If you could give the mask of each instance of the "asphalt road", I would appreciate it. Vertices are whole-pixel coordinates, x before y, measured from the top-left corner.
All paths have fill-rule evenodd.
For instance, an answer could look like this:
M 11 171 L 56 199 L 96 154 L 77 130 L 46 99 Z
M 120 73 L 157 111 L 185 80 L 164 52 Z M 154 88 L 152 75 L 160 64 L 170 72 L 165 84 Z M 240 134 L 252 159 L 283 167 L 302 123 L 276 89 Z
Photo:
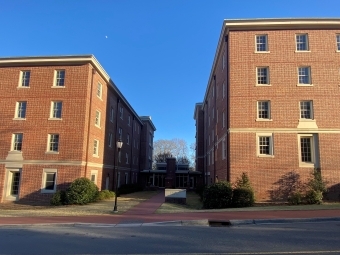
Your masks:
M 189 226 L 135 227 L 85 226 L 60 226 L 56 225 L 40 226 L 30 226 L 0 227 L 0 254 L 42 255 L 49 254 L 103 254 L 191 254 L 271 254 L 340 254 L 340 221 L 336 222 L 304 223 L 255 225 L 245 225 L 226 227 Z

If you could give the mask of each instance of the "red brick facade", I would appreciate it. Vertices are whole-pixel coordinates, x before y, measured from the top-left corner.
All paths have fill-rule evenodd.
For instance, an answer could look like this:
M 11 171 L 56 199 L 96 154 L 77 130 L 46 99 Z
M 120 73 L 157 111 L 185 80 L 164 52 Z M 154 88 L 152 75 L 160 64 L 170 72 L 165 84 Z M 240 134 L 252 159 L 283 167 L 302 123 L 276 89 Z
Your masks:
M 144 148 L 141 142 L 144 133 L 152 133 L 147 139 L 153 138 L 154 127 L 150 119 L 147 123 L 139 117 L 94 57 L 88 56 L 8 58 L 0 58 L 0 115 L 2 120 L 0 130 L 0 202 L 15 200 L 41 201 L 48 202 L 55 191 L 66 189 L 70 182 L 79 177 L 85 177 L 92 178 L 99 188 L 113 190 L 115 181 L 114 169 L 117 164 L 117 155 L 116 142 L 119 137 L 119 130 L 122 130 L 121 138 L 123 142 L 119 167 L 120 185 L 127 183 L 137 183 L 140 170 L 146 169 L 147 165 L 143 164 L 142 155 L 150 146 Z M 55 172 L 54 189 L 44 192 L 44 187 L 47 183 L 45 172 Z M 59 135 L 56 151 L 50 151 L 49 134 L 55 134 Z M 62 102 L 61 116 L 53 117 L 52 113 L 53 109 L 52 102 Z M 18 102 L 25 102 L 25 118 L 17 118 Z M 56 70 L 64 70 L 63 85 L 55 86 L 57 78 Z M 23 71 L 30 71 L 28 86 L 21 86 Z M 20 148 L 14 148 L 14 134 L 22 134 Z M 17 186 L 12 182 L 17 176 Z M 154 141 L 148 141 L 151 145 Z
M 200 110 L 204 116 L 204 134 L 196 134 L 197 143 L 204 143 L 205 171 L 210 177 L 210 181 L 227 180 L 234 183 L 243 171 L 247 173 L 255 189 L 257 200 L 276 200 L 275 194 L 295 177 L 305 184 L 313 168 L 319 168 L 329 188 L 328 198 L 337 199 L 340 194 L 340 161 L 339 157 L 340 147 L 340 115 L 338 109 L 340 101 L 340 51 L 336 40 L 340 34 L 340 19 L 322 19 L 262 20 L 224 20 L 223 27 L 203 104 Z M 269 103 L 269 119 L 259 119 L 259 102 Z M 299 68 L 308 67 L 310 83 L 306 84 L 299 84 Z M 304 118 L 300 116 L 301 108 L 300 104 L 306 100 L 311 105 L 311 117 Z M 297 35 L 306 35 L 308 50 L 297 50 Z M 266 67 L 268 80 L 267 84 L 258 84 L 258 71 Z M 262 52 L 257 51 L 257 38 L 263 34 L 266 38 L 266 50 Z M 262 153 L 260 147 L 262 137 L 269 137 L 269 153 Z M 307 141 L 311 152 L 306 154 L 302 147 L 306 145 L 301 141 Z M 302 158 L 302 155 L 311 155 L 310 159 Z M 196 126 L 200 119 L 196 118 Z

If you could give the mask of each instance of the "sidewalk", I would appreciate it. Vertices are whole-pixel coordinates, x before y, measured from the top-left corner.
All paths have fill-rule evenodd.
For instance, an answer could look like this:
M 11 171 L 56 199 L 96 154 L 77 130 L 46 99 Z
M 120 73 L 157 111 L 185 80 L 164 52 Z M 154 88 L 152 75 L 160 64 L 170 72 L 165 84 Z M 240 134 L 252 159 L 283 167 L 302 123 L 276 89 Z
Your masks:
M 135 224 L 161 222 L 178 221 L 191 221 L 212 220 L 216 221 L 255 220 L 286 219 L 307 219 L 312 218 L 316 219 L 331 218 L 340 220 L 340 209 L 320 210 L 312 210 L 270 211 L 222 211 L 218 210 L 210 211 L 185 212 L 181 213 L 162 213 L 164 214 L 155 213 L 158 208 L 164 203 L 164 190 L 151 198 L 135 206 L 123 214 L 103 215 L 81 216 L 62 216 L 18 217 L 0 217 L 0 225 L 25 224 L 46 224 L 77 223 L 110 224 Z

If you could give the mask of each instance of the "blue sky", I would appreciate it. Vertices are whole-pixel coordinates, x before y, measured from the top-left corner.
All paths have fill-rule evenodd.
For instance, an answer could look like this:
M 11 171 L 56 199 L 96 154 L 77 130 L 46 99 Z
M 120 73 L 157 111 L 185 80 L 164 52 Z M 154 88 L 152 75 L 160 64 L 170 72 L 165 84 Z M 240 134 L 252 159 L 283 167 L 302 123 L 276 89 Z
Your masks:
M 48 1 L 44 0 L 22 1 L 2 1 L 0 8 L 0 21 L 1 26 L 0 57 L 19 56 L 94 54 L 115 83 L 138 114 L 151 116 L 156 127 L 155 140 L 177 138 L 186 140 L 189 145 L 195 141 L 195 125 L 193 117 L 195 103 L 203 101 L 205 91 L 212 64 L 223 19 L 242 18 L 312 17 L 337 17 L 340 13 L 340 0 L 263 0 L 259 1 L 247 0 L 91 0 Z

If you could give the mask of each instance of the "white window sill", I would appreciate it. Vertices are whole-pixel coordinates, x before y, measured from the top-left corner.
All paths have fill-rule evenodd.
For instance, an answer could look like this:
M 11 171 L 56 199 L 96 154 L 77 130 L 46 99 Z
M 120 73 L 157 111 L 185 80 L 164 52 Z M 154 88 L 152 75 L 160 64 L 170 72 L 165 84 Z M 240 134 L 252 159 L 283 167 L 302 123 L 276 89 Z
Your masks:
M 295 53 L 309 53 L 312 51 L 308 50 L 295 50 Z
M 63 119 L 61 118 L 48 118 L 48 120 L 52 120 L 61 121 Z
M 101 127 L 95 124 L 95 127 L 99 128 L 100 130 L 101 128 Z
M 57 191 L 55 190 L 51 190 L 41 189 L 41 193 L 51 193 L 49 194 L 54 193 Z
M 316 120 L 314 119 L 305 119 L 301 118 L 300 117 L 299 122 L 316 122 Z
M 93 155 L 93 157 L 98 158 L 99 158 L 99 155 Z
M 256 118 L 256 121 L 263 122 L 269 122 L 273 120 L 271 119 L 262 119 L 258 118 L 257 120 Z
M 22 151 L 20 150 L 21 151 L 17 150 L 10 150 L 9 152 L 18 154 L 22 154 Z
M 313 87 L 313 84 L 297 84 L 298 88 L 299 86 L 304 87 Z
M 26 120 L 26 118 L 13 118 L 13 120 Z
M 16 88 L 20 89 L 22 88 L 25 89 L 29 89 L 31 87 L 29 86 L 19 86 Z
M 65 88 L 65 86 L 53 86 L 50 88 Z
M 51 151 L 46 151 L 45 154 L 59 154 L 59 152 Z
M 312 163 L 305 162 L 301 162 L 300 160 L 299 165 L 299 167 L 314 168 L 315 166 L 315 164 L 311 162 Z
M 103 101 L 102 97 L 99 97 L 97 94 L 97 98 L 101 100 L 102 101 Z
M 340 53 L 340 50 L 336 50 L 337 53 Z
M 262 158 L 274 158 L 274 155 L 270 155 L 260 154 L 261 155 L 257 155 L 257 157 Z
M 264 53 L 270 53 L 270 51 L 256 51 L 253 53 L 261 53 L 259 54 Z
M 271 84 L 255 84 L 255 87 L 266 87 L 273 86 Z

